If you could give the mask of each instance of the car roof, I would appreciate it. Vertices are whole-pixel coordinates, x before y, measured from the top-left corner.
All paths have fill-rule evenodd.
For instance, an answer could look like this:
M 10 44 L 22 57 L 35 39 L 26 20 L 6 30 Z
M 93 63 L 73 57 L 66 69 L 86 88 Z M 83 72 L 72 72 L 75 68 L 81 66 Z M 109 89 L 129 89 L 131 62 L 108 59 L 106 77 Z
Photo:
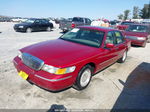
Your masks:
M 83 28 L 88 29 L 101 31 L 105 32 L 112 31 L 119 31 L 119 30 L 108 27 L 104 27 L 96 26 L 80 26 L 76 28 Z
M 30 20 L 46 20 L 48 19 L 36 18 L 30 18 Z

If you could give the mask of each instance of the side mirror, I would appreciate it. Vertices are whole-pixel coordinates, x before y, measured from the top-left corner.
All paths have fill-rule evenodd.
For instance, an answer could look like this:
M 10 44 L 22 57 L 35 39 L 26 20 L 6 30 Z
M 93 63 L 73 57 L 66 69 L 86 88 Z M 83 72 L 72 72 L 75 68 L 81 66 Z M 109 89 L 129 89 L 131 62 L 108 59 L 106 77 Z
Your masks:
M 115 45 L 111 43 L 107 43 L 106 46 L 106 48 L 113 48 L 114 46 Z

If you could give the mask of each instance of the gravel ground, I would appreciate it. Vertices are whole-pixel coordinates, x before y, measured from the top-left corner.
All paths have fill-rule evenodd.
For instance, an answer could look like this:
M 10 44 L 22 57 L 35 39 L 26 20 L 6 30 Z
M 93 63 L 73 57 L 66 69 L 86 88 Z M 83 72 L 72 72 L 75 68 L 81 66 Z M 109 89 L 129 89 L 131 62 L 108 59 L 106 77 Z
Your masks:
M 14 32 L 13 27 L 14 23 L 0 23 L 0 39 L 0 108 L 7 109 L 48 109 L 54 104 L 60 105 L 64 105 L 68 109 L 113 109 L 117 108 L 142 109 L 150 109 L 150 53 L 149 51 L 150 47 L 149 43 L 145 48 L 139 47 L 132 47 L 128 53 L 128 57 L 126 62 L 122 64 L 116 63 L 104 70 L 96 74 L 92 79 L 90 85 L 86 89 L 82 91 L 78 91 L 72 88 L 70 88 L 61 92 L 55 93 L 50 92 L 42 89 L 34 85 L 29 84 L 28 82 L 23 80 L 18 74 L 12 63 L 13 58 L 17 55 L 18 49 L 39 42 L 58 38 L 62 34 L 59 29 L 48 32 L 35 32 L 27 34 L 28 33 L 24 33 Z

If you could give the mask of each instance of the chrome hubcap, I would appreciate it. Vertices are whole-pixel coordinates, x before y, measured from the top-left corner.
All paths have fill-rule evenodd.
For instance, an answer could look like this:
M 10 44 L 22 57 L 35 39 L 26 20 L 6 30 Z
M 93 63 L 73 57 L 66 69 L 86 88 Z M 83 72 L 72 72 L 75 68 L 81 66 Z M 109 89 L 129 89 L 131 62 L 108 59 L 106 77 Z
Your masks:
M 84 87 L 89 83 L 91 75 L 91 70 L 90 69 L 86 69 L 82 74 L 80 82 L 80 84 L 83 88 Z

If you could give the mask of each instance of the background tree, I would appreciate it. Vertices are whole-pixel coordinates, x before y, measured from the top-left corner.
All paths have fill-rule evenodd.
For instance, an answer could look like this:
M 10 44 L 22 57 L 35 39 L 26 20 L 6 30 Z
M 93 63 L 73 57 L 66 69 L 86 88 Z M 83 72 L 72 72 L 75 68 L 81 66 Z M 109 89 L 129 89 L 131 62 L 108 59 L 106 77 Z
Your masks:
M 124 13 L 124 20 L 127 20 L 128 19 L 130 14 L 130 10 L 125 10 Z
M 123 20 L 123 16 L 124 18 L 123 14 L 119 14 L 121 15 L 118 15 L 118 19 Z
M 141 18 L 146 19 L 150 19 L 150 2 L 149 4 L 145 4 L 143 8 L 140 13 Z
M 138 19 L 139 17 L 139 7 L 135 6 L 133 8 L 133 17 L 131 18 L 135 19 Z

